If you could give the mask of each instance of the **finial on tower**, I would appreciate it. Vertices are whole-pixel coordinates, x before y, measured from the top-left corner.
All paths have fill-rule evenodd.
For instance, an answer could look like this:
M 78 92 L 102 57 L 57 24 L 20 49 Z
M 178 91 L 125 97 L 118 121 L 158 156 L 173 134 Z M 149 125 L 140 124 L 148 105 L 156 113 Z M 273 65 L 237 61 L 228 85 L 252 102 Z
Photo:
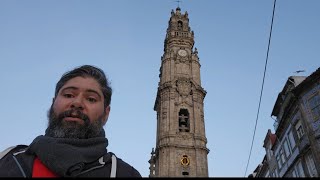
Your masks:
M 176 9 L 176 11 L 180 11 L 181 10 L 180 7 L 180 2 L 182 1 L 178 0 L 176 1 L 178 5 Z
M 179 0 L 175 1 L 179 4 L 178 5 L 177 7 L 181 7 L 179 6 L 181 1 Z

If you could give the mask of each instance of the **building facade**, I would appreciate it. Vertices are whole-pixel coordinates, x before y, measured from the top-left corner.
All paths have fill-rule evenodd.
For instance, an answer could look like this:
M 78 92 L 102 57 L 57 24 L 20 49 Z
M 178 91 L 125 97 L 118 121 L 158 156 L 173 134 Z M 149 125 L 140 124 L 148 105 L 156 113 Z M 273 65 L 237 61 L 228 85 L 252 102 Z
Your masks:
M 275 129 L 275 133 L 272 133 L 270 129 L 269 129 L 264 142 L 264 147 L 266 151 L 266 157 L 251 175 L 255 177 L 319 177 L 320 173 L 320 68 L 319 68 L 308 77 L 298 76 L 293 76 L 289 77 L 283 89 L 279 94 L 272 112 L 272 116 L 276 118 L 274 125 Z
M 176 11 L 172 10 L 164 42 L 164 52 L 161 58 L 161 63 L 158 87 L 154 108 L 157 114 L 156 147 L 152 149 L 150 162 L 150 173 L 149 177 L 208 177 L 208 164 L 207 155 L 210 150 L 206 147 L 207 141 L 205 133 L 204 108 L 204 99 L 207 92 L 201 87 L 200 68 L 200 64 L 197 50 L 194 46 L 194 34 L 189 25 L 188 12 L 181 13 L 181 9 L 177 6 Z

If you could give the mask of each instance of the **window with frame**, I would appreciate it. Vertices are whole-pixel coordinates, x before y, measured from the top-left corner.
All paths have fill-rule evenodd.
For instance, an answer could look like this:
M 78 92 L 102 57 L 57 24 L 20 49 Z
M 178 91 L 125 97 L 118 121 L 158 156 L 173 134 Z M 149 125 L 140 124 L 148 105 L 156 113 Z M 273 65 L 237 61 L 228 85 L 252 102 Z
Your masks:
M 270 149 L 267 149 L 267 156 L 268 160 L 271 160 L 273 153 L 274 152 Z
M 288 135 L 289 139 L 289 143 L 292 151 L 295 147 L 296 145 L 296 144 L 292 131 L 293 130 L 291 130 Z
M 278 166 L 279 170 L 280 169 L 282 168 L 282 164 L 280 158 L 280 156 L 278 155 L 276 155 L 276 159 Z M 273 177 L 274 177 L 274 176 L 273 175 Z
M 302 165 L 301 161 L 299 161 L 296 166 L 297 167 L 295 167 L 298 173 L 298 177 L 305 177 L 304 171 Z
M 298 174 L 294 168 L 292 171 L 292 177 L 299 177 Z
M 313 116 L 313 119 L 314 121 L 319 120 L 320 116 L 320 98 L 319 93 L 314 94 L 309 100 L 308 100 L 311 112 Z
M 270 141 L 266 147 L 266 152 L 268 161 L 270 161 L 272 157 L 273 153 L 272 149 L 271 151 L 272 145 Z
M 278 170 L 276 169 L 274 170 L 275 176 L 273 177 L 279 177 Z
M 301 139 L 304 134 L 304 132 L 300 119 L 295 126 L 296 131 L 299 139 Z
M 178 21 L 178 30 L 182 30 L 183 28 L 183 22 L 182 21 Z
M 296 178 L 300 177 L 304 177 L 304 173 L 302 168 L 301 161 L 297 162 L 299 163 L 296 163 L 292 169 L 291 174 L 292 172 L 292 177 L 298 177 Z
M 317 172 L 313 158 L 312 154 L 310 153 L 308 153 L 306 157 L 306 160 L 307 168 L 309 172 L 310 177 L 316 177 L 318 176 Z
M 291 152 L 290 151 L 290 150 L 287 138 L 284 140 L 284 144 L 283 144 L 286 157 L 289 157 Z
M 286 159 L 283 148 L 281 148 L 279 153 L 280 153 L 281 162 L 283 165 L 286 161 Z
M 179 131 L 182 132 L 189 132 L 190 130 L 189 114 L 188 110 L 186 109 L 180 109 L 179 114 Z

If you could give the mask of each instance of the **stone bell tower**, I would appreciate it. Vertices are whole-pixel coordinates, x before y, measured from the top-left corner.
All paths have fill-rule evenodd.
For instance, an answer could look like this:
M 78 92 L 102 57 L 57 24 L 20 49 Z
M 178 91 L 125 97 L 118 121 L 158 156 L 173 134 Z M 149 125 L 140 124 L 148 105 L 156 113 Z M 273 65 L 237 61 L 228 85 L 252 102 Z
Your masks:
M 207 92 L 201 87 L 200 70 L 200 65 L 197 48 L 194 48 L 194 33 L 189 26 L 189 22 L 188 13 L 181 14 L 181 10 L 178 6 L 175 11 L 172 10 L 168 26 L 164 43 L 164 53 L 161 58 L 160 77 L 154 109 L 157 113 L 156 147 L 152 149 L 150 161 L 150 173 L 149 177 L 208 177 L 208 166 L 207 155 L 209 151 L 206 146 L 207 140 L 205 133 L 204 110 L 204 98 Z

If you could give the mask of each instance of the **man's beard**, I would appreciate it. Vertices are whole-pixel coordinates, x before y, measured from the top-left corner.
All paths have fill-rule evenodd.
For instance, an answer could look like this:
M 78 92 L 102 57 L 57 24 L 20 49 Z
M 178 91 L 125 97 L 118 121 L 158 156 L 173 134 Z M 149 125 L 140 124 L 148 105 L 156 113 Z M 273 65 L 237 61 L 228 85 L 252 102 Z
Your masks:
M 81 112 L 81 110 L 75 108 L 73 109 L 68 110 L 57 115 L 54 111 L 52 106 L 51 106 L 48 112 L 48 126 L 46 130 L 46 136 L 48 136 L 56 138 L 68 138 L 81 139 L 85 139 L 104 136 L 103 123 L 103 118 L 105 114 L 105 111 L 98 119 L 91 121 L 88 116 Z M 75 113 L 77 118 L 81 119 L 85 122 L 82 124 L 78 123 L 80 122 L 68 121 L 64 121 L 63 118 L 68 117 L 75 117 L 71 115 Z

